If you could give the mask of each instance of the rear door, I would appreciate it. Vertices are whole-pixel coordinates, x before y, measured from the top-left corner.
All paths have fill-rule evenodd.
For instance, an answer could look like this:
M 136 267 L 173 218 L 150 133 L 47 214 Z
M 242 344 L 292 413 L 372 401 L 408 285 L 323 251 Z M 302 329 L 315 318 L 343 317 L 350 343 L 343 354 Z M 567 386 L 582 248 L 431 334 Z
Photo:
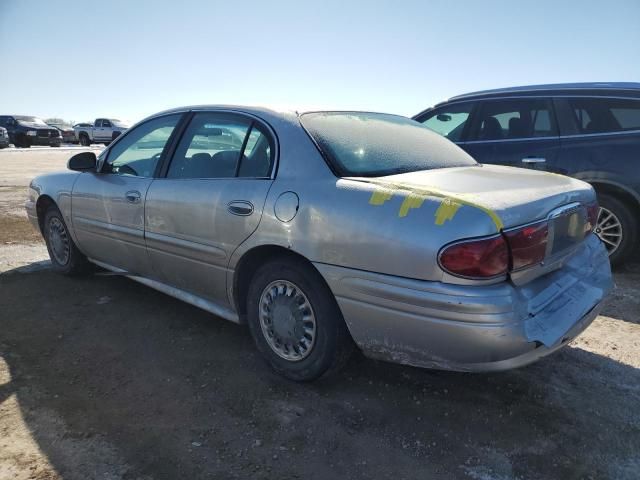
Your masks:
M 167 144 L 182 114 L 174 114 L 149 120 L 130 131 L 106 153 L 106 158 L 101 158 L 97 172 L 82 173 L 74 185 L 72 196 L 72 220 L 77 241 L 82 251 L 91 258 L 122 269 L 135 275 L 152 276 L 144 238 L 144 220 L 145 198 Z
M 260 221 L 266 196 L 271 185 L 275 151 L 274 137 L 266 125 L 253 118 L 225 112 L 198 112 L 193 114 L 170 161 L 164 168 L 164 177 L 154 181 L 147 194 L 146 209 L 146 243 L 155 272 L 162 282 L 222 304 L 228 304 L 226 292 L 226 275 L 230 256 L 237 247 L 254 232 Z
M 553 105 L 549 98 L 528 98 L 498 99 L 479 100 L 473 116 L 467 140 L 459 145 L 481 163 L 495 164 L 544 170 L 552 169 L 559 151 L 559 135 Z

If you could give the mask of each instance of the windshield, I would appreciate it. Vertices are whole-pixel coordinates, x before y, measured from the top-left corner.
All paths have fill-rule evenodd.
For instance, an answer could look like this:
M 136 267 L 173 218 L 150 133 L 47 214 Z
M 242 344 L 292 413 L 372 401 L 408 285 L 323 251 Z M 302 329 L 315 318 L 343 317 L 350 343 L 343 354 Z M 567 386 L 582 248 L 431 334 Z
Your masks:
M 18 122 L 25 123 L 34 123 L 43 125 L 47 125 L 44 121 L 37 117 L 29 116 L 16 116 L 14 117 Z
M 386 114 L 357 112 L 314 112 L 301 115 L 301 122 L 339 176 L 358 176 L 375 177 L 422 170 L 477 165 L 475 161 L 458 147 L 415 121 L 404 117 Z
M 127 123 L 117 119 L 109 119 L 113 126 L 124 128 L 128 128 L 128 124 Z

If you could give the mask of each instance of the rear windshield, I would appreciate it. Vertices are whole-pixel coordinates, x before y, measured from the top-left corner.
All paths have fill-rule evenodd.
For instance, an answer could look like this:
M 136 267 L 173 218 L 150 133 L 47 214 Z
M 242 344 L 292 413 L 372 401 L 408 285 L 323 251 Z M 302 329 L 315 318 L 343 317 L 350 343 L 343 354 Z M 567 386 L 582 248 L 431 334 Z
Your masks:
M 387 114 L 356 112 L 315 112 L 304 114 L 300 117 L 302 124 L 317 144 L 327 160 L 331 163 L 334 171 L 340 176 L 356 176 L 375 177 L 423 170 L 478 165 L 473 159 L 458 147 L 422 125 L 408 118 Z

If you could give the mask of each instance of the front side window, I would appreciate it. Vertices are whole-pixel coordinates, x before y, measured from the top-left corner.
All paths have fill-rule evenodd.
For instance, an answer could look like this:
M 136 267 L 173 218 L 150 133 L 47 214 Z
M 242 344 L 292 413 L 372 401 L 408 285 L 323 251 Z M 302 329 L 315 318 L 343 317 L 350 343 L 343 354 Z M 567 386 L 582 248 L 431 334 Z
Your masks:
M 586 134 L 617 132 L 640 129 L 640 100 L 628 99 L 598 98 L 589 98 L 575 97 L 568 100 L 577 125 L 579 133 Z
M 415 171 L 442 168 L 478 165 L 474 160 L 457 146 L 419 123 L 404 117 L 386 114 L 357 112 L 314 112 L 300 115 L 301 123 L 314 140 L 336 174 L 340 176 L 358 176 L 375 177 Z
M 448 106 L 441 107 L 430 113 L 427 117 L 420 120 L 425 126 L 454 142 L 461 140 L 463 131 L 466 125 L 470 115 L 472 106 L 469 102 L 464 104 L 455 104 Z
M 265 134 L 260 126 L 245 118 L 218 113 L 197 113 L 192 119 L 183 136 L 175 152 L 167 173 L 167 178 L 182 179 L 204 179 L 240 177 L 268 177 L 271 170 L 273 148 L 269 136 Z
M 541 137 L 557 136 L 557 130 L 550 100 L 546 99 L 515 99 L 513 100 L 493 100 L 481 102 L 477 122 L 471 140 L 488 141 L 510 139 L 525 139 Z
M 111 123 L 107 120 L 103 120 L 102 123 L 102 127 L 111 127 Z
M 126 133 L 108 152 L 105 164 L 102 170 L 105 173 L 146 177 L 152 177 L 162 154 L 182 114 L 174 114 L 153 119 L 140 125 Z

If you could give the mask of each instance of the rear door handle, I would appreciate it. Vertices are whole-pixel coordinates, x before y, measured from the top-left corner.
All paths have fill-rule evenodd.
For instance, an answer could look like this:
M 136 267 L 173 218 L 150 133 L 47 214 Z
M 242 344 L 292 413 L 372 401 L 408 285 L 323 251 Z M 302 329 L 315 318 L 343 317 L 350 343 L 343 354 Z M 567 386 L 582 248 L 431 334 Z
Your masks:
M 524 163 L 542 163 L 546 162 L 546 159 L 542 157 L 526 157 L 522 159 L 523 164 Z
M 247 216 L 253 213 L 254 208 L 251 202 L 242 200 L 238 200 L 236 201 L 232 201 L 228 203 L 228 211 L 234 215 L 243 216 Z
M 139 203 L 141 198 L 141 195 L 139 191 L 127 191 L 125 195 L 125 199 L 130 203 Z

